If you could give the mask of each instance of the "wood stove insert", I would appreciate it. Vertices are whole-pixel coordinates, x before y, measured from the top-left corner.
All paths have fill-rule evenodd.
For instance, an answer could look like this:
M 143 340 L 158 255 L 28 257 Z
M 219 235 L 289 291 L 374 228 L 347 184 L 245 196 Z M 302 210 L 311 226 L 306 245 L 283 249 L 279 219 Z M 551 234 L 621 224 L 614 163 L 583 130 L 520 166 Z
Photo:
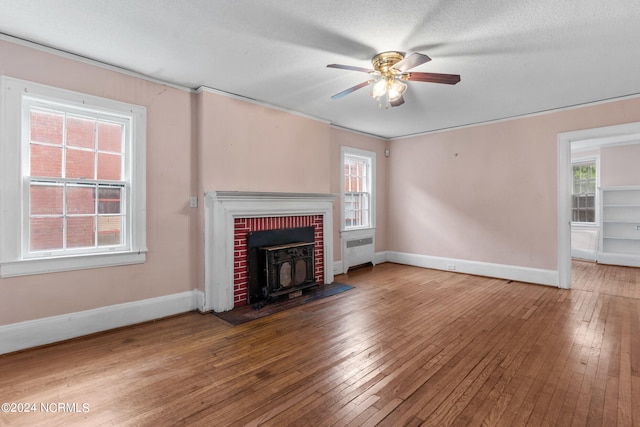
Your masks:
M 318 285 L 314 276 L 315 268 L 314 255 L 315 249 L 315 227 L 300 227 L 296 228 L 261 231 L 248 233 L 247 238 L 247 259 L 248 265 L 247 304 L 263 304 L 269 299 L 288 294 L 292 296 L 300 294 L 303 289 Z

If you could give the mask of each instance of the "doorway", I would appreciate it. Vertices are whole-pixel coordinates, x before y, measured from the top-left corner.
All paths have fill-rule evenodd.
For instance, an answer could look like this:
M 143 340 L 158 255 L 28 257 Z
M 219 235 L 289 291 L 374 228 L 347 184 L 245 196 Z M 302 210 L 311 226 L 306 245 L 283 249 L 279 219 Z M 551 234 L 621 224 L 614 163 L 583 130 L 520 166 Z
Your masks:
M 571 247 L 571 196 L 572 192 L 571 153 L 572 147 L 578 147 L 582 149 L 616 145 L 635 144 L 640 142 L 640 122 L 562 133 L 558 134 L 558 251 L 558 287 L 567 289 L 571 288 L 571 270 L 572 266 Z

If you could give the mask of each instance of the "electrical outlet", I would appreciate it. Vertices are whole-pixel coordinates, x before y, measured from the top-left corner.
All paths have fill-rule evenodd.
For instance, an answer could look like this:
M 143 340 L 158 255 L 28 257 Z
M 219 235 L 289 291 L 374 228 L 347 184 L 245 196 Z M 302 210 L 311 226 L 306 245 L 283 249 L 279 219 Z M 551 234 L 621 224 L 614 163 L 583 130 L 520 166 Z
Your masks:
M 447 270 L 454 271 L 455 271 L 456 267 L 455 268 L 455 264 L 447 264 Z
M 198 206 L 198 200 L 197 196 L 192 196 L 190 197 L 189 206 L 192 208 L 197 208 Z

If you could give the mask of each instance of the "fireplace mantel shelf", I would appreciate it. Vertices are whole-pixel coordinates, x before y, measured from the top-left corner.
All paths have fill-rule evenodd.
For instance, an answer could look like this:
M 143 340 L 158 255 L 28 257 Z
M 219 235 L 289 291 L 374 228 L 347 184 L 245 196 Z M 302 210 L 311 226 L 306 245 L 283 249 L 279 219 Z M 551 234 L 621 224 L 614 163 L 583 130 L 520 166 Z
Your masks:
M 246 200 L 250 201 L 265 200 L 308 200 L 312 199 L 323 200 L 329 200 L 333 201 L 337 196 L 336 194 L 326 193 L 298 193 L 276 192 L 257 192 L 235 191 L 211 191 L 204 194 L 208 197 L 209 196 L 222 200 Z
M 239 191 L 210 191 L 205 193 L 205 295 L 203 311 L 213 310 L 217 312 L 232 310 L 233 306 L 233 262 L 234 218 L 304 215 L 323 215 L 324 268 L 324 282 L 328 284 L 333 282 L 333 227 L 332 216 L 335 194 L 309 193 L 249 192 Z

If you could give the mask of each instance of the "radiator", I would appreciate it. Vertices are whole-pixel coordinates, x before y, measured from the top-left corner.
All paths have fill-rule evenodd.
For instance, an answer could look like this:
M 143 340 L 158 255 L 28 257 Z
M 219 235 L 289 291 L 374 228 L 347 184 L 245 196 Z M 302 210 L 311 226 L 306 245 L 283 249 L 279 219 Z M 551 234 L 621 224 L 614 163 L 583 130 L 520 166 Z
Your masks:
M 374 236 L 370 236 L 368 237 L 359 237 L 343 238 L 343 270 L 345 274 L 350 267 L 367 263 L 374 263 L 375 251 Z

